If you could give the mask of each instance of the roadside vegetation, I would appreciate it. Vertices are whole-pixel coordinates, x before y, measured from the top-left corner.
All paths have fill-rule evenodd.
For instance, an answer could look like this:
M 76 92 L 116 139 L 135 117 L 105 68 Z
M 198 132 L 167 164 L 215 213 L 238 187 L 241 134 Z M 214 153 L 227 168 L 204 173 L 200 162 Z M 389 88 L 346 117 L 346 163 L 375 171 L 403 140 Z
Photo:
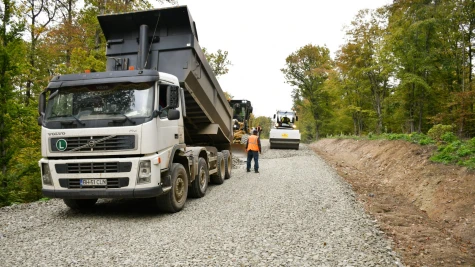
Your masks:
M 394 133 L 383 133 L 378 135 L 371 133 L 367 135 L 358 136 L 356 135 L 346 135 L 342 134 L 333 136 L 334 135 L 327 135 L 327 138 L 349 139 L 360 140 L 402 140 L 421 145 L 432 145 L 438 147 L 430 159 L 433 162 L 463 166 L 471 170 L 475 170 L 475 137 L 470 139 L 461 139 L 453 132 L 454 127 L 450 125 L 444 125 L 438 124 L 430 129 L 427 134 L 419 133 L 404 134 Z

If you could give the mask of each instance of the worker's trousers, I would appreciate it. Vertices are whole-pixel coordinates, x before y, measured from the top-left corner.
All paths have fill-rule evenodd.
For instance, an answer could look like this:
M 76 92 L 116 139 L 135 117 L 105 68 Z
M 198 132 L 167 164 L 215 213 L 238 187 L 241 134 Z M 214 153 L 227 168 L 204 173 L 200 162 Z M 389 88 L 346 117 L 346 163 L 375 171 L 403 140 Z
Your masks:
M 252 150 L 248 151 L 247 160 L 247 170 L 250 170 L 251 166 L 251 162 L 253 158 L 254 160 L 254 170 L 257 171 L 258 171 L 259 167 L 258 160 L 259 156 L 259 152 L 257 151 L 250 151 Z

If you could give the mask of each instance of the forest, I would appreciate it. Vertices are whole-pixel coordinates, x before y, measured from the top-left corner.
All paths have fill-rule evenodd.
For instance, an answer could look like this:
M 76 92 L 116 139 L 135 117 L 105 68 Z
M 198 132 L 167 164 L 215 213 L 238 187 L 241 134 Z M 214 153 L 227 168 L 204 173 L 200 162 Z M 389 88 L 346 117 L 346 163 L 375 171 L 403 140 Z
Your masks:
M 302 134 L 303 141 L 313 141 L 323 137 L 343 134 L 358 135 L 389 133 L 426 133 L 435 125 L 451 125 L 461 139 L 475 137 L 473 67 L 472 44 L 475 40 L 475 2 L 467 0 L 394 0 L 392 4 L 373 10 L 361 10 L 346 29 L 346 39 L 333 59 L 327 47 L 313 44 L 304 45 L 288 56 L 281 71 L 292 90 L 294 108 L 299 114 L 298 126 Z M 14 203 L 35 201 L 42 198 L 39 166 L 41 129 L 38 125 L 38 96 L 52 76 L 70 73 L 80 73 L 87 69 L 102 72 L 105 68 L 105 39 L 101 32 L 96 15 L 148 9 L 157 3 L 179 4 L 175 1 L 87 0 L 72 0 L 40 1 L 30 0 L 0 0 L 0 15 L 0 207 Z M 226 74 L 230 67 L 227 50 L 213 53 L 206 50 L 207 58 L 217 76 Z M 271 126 L 271 118 L 257 117 L 252 126 L 262 125 L 264 129 Z M 230 59 L 233 51 L 229 51 Z
M 303 46 L 287 57 L 285 67 L 281 69 L 287 83 L 293 87 L 294 107 L 300 115 L 299 127 L 304 140 L 309 141 L 332 135 L 358 135 L 389 133 L 425 133 L 435 125 L 451 125 L 459 138 L 471 138 L 475 136 L 473 66 L 473 45 L 475 36 L 475 1 L 459 0 L 396 0 L 390 5 L 374 10 L 361 10 L 346 29 L 346 40 L 333 60 L 330 56 L 330 51 L 324 46 L 309 44 Z

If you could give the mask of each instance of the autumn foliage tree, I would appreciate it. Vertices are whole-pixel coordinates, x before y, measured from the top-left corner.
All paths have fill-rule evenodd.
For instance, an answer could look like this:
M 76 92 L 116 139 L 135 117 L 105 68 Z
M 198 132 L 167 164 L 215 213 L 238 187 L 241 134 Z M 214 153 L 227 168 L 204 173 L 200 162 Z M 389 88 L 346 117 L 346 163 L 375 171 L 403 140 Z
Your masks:
M 312 115 L 314 121 L 315 131 L 315 139 L 319 138 L 320 129 L 324 118 L 328 118 L 331 101 L 330 95 L 324 85 L 330 74 L 333 68 L 333 63 L 330 57 L 330 52 L 327 47 L 317 46 L 309 44 L 302 47 L 287 57 L 285 67 L 281 70 L 285 77 L 287 83 L 293 87 L 293 95 L 296 106 L 302 106 L 306 105 L 306 109 L 308 109 Z

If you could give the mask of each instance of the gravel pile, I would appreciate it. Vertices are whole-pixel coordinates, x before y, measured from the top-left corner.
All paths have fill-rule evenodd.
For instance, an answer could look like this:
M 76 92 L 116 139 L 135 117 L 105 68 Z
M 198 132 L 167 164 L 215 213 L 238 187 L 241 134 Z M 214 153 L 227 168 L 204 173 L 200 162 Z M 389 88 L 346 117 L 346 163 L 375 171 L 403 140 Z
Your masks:
M 299 151 L 285 150 L 265 150 L 260 159 L 260 173 L 245 173 L 245 165 L 236 165 L 231 178 L 221 185 L 210 185 L 207 195 L 200 199 L 189 199 L 184 210 L 175 214 L 158 214 L 151 211 L 145 200 L 100 200 L 92 211 L 84 212 L 71 211 L 59 200 L 18 205 L 0 209 L 0 258 L 3 266 L 402 266 L 391 245 L 377 225 L 355 200 L 355 196 L 350 187 L 328 166 L 303 144 Z
M 237 157 L 233 155 L 232 160 L 232 167 L 233 169 L 238 168 L 242 165 L 247 163 L 246 162 L 246 161 L 241 158 Z

